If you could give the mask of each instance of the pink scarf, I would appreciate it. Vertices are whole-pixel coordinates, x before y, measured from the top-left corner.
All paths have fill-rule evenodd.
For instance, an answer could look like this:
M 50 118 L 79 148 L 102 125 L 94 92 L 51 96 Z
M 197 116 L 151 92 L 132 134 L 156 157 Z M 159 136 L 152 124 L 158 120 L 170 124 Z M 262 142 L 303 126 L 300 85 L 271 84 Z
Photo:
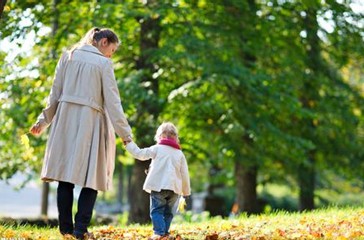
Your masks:
M 158 143 L 158 144 L 170 146 L 177 149 L 181 149 L 180 145 L 179 145 L 175 139 L 169 138 L 165 138 L 161 139 Z

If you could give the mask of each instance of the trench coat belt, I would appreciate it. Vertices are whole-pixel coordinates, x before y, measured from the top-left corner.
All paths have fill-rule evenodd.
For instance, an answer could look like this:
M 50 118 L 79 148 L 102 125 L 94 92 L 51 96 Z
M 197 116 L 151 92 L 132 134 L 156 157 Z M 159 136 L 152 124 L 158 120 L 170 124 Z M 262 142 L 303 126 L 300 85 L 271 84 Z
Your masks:
M 96 103 L 92 98 L 87 98 L 83 97 L 66 95 L 62 95 L 60 99 L 59 98 L 59 102 L 65 102 L 74 103 L 76 104 L 88 106 L 102 113 L 104 113 L 104 112 L 103 108 Z

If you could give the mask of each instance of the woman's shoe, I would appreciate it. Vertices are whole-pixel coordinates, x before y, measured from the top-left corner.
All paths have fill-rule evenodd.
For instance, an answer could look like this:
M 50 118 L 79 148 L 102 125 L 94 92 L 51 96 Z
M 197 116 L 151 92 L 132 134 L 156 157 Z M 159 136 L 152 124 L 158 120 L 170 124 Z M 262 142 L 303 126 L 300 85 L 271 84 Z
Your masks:
M 88 232 L 85 233 L 81 235 L 79 235 L 75 234 L 76 239 L 79 240 L 94 240 L 96 239 L 92 233 Z

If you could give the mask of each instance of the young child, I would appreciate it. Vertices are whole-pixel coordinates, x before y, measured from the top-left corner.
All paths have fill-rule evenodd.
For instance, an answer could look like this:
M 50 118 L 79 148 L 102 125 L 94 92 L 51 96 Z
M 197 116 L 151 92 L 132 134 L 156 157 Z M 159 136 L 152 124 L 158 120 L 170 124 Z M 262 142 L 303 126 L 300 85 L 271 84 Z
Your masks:
M 152 160 L 143 188 L 146 192 L 150 193 L 150 215 L 152 220 L 154 235 L 149 239 L 165 239 L 169 234 L 169 230 L 174 214 L 173 207 L 177 201 L 179 196 L 190 196 L 190 183 L 187 162 L 179 144 L 177 129 L 171 122 L 165 122 L 159 126 L 156 132 L 155 139 L 157 144 L 150 147 L 141 149 L 133 142 L 129 141 L 125 141 L 126 148 L 136 159 L 143 160 Z

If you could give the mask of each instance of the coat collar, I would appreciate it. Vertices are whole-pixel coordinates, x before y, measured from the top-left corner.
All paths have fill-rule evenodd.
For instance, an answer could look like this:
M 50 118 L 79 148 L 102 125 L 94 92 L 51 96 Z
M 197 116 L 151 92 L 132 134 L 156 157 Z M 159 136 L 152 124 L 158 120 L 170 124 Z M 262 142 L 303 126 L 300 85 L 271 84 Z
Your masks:
M 86 44 L 84 45 L 83 45 L 79 47 L 76 48 L 79 50 L 93 53 L 103 56 L 104 56 L 97 48 L 91 45 Z

